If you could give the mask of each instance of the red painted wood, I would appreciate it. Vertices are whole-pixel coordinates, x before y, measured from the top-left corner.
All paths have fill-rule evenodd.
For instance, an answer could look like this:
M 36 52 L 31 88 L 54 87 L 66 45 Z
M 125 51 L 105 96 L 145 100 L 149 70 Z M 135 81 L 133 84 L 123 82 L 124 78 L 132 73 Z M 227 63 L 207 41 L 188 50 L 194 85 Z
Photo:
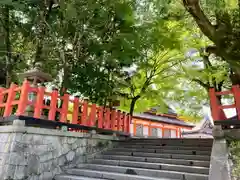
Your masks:
M 28 104 L 28 97 L 30 86 L 30 84 L 26 79 L 23 83 L 23 84 L 21 88 L 21 92 L 20 96 L 19 103 L 16 115 L 24 115 L 26 109 Z
M 96 104 L 92 104 L 91 109 L 90 116 L 87 123 L 88 126 L 94 126 L 95 125 L 96 117 Z
M 232 88 L 233 93 L 235 102 L 236 110 L 238 118 L 239 121 L 240 119 L 240 89 L 239 85 L 234 85 Z
M 50 108 L 48 116 L 49 121 L 50 120 L 55 120 L 57 108 L 58 96 L 58 92 L 57 90 L 53 90 L 53 92 L 51 94 L 51 99 Z
M 148 127 L 148 136 L 152 136 L 152 131 L 151 122 Z
M 176 131 L 176 137 L 179 138 L 180 137 L 179 132 L 179 128 L 177 128 Z
M 79 98 L 78 97 L 74 97 L 73 104 L 72 120 L 72 124 L 76 124 L 80 123 L 78 122 L 79 108 L 80 103 L 79 102 Z
M 110 129 L 111 125 L 110 113 L 111 113 L 110 109 L 108 108 L 106 108 L 105 111 L 105 129 Z
M 129 114 L 127 114 L 127 122 L 125 127 L 126 127 L 125 131 L 126 133 L 130 133 L 130 129 L 131 119 L 131 115 Z
M 12 114 L 12 107 L 13 109 L 12 104 L 13 100 L 14 101 L 16 94 L 15 89 L 17 86 L 16 84 L 12 83 L 8 91 L 8 95 L 6 104 L 5 105 L 5 109 L 3 117 L 4 115 L 4 117 L 9 116 Z
M 111 128 L 112 130 L 116 130 L 116 118 L 117 114 L 116 110 L 112 110 L 111 113 Z
M 117 130 L 118 132 L 121 128 L 121 117 L 122 115 L 120 110 L 118 110 L 117 113 Z
M 230 105 L 223 105 L 219 106 L 219 109 L 228 109 L 235 108 L 237 106 L 234 104 Z
M 59 97 L 57 89 L 50 92 L 45 92 L 45 87 L 31 87 L 29 82 L 25 80 L 22 86 L 18 87 L 14 84 L 7 90 L 3 88 L 0 88 L 0 107 L 5 107 L 4 116 L 9 116 L 12 112 L 13 105 L 18 104 L 18 107 L 16 115 L 24 115 L 26 109 L 28 105 L 34 107 L 34 112 L 33 117 L 37 118 L 41 118 L 43 108 L 44 109 L 49 109 L 48 120 L 55 120 L 56 112 L 60 112 L 60 122 L 67 122 L 67 115 L 72 114 L 72 124 L 80 124 L 89 126 L 93 126 L 97 125 L 100 128 L 110 129 L 119 131 L 130 132 L 130 126 L 131 116 L 125 112 L 121 113 L 121 111 L 111 110 L 108 108 L 104 109 L 101 105 L 99 108 L 96 104 L 91 104 L 91 111 L 89 116 L 88 112 L 89 106 L 87 100 L 80 104 L 79 98 L 75 96 L 74 100 L 69 100 L 69 94 L 64 94 L 64 97 Z M 51 96 L 50 106 L 44 105 L 44 96 L 46 95 Z M 36 99 L 33 101 L 29 101 L 28 98 L 29 93 L 33 93 L 32 92 L 36 93 Z M 20 99 L 15 101 L 15 96 L 17 91 L 21 91 Z M 69 102 L 73 102 L 73 111 L 68 110 Z M 57 107 L 59 98 L 62 100 L 62 107 L 60 108 Z M 2 102 L 5 94 L 8 94 L 7 102 L 5 103 Z M 75 131 L 74 129 L 70 129 L 71 131 Z M 81 113 L 81 119 L 79 117 Z M 98 123 L 96 124 L 96 120 Z
M 4 95 L 4 91 L 7 89 L 3 88 L 0 87 L 0 104 L 3 103 L 5 93 Z
M 163 126 L 162 128 L 162 138 L 164 138 L 164 132 L 165 128 Z
M 98 128 L 103 128 L 103 118 L 104 110 L 102 106 L 101 106 L 99 107 L 98 108 Z
M 223 95 L 227 95 L 232 94 L 232 91 L 230 90 L 226 91 L 218 92 L 215 92 L 216 97 L 218 94 L 218 96 Z
M 37 118 L 41 118 L 41 115 L 43 107 L 44 103 L 43 105 L 44 97 L 45 87 L 39 87 L 38 90 L 35 104 L 34 113 L 34 117 Z
M 83 125 L 87 125 L 88 111 L 88 101 L 86 100 L 85 99 L 82 105 L 82 109 L 81 124 Z
M 125 128 L 127 121 L 127 116 L 126 112 L 123 112 L 123 116 L 122 125 L 122 131 L 125 132 Z
M 220 115 L 221 112 L 220 111 L 218 99 L 217 100 L 215 89 L 213 88 L 212 87 L 209 91 L 210 102 L 211 110 L 212 117 L 214 121 L 221 120 Z
M 60 117 L 60 121 L 62 122 L 66 122 L 67 120 L 68 109 L 69 99 L 69 94 L 64 94 L 64 96 L 62 98 L 63 102 L 60 114 L 61 114 Z

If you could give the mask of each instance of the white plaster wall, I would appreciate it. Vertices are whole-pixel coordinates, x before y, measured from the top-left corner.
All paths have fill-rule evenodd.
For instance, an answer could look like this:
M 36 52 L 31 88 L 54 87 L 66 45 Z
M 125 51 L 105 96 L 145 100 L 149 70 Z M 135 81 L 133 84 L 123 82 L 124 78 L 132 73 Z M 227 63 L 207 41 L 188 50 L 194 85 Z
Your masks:
M 171 138 L 176 138 L 177 137 L 176 132 L 176 130 L 171 130 Z
M 143 129 L 143 136 L 148 137 L 148 127 L 144 126 Z
M 134 125 L 132 124 L 130 124 L 130 133 L 132 137 L 134 134 Z
M 162 129 L 160 128 L 158 128 L 158 137 L 161 138 L 162 138 Z

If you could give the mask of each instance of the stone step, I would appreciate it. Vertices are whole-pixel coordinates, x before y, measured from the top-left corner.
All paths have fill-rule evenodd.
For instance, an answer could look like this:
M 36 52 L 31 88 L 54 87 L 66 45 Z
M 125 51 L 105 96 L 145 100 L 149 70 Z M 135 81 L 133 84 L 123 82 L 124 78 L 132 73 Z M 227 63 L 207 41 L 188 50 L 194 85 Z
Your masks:
M 204 142 L 213 141 L 213 138 L 206 138 L 202 139 L 196 138 L 132 138 L 126 141 L 195 141 Z
M 158 146 L 156 145 L 163 146 L 177 146 L 182 147 L 180 146 L 195 147 L 210 147 L 208 148 L 212 147 L 212 143 L 205 143 L 191 142 L 185 143 L 187 142 L 170 142 L 172 141 L 166 142 L 149 142 L 145 141 L 147 142 L 124 142 L 119 144 L 119 146 L 130 145 L 147 146 Z
M 200 174 L 204 174 L 208 175 L 209 173 L 209 168 L 204 167 L 192 166 L 176 165 L 172 164 L 154 163 L 144 162 L 140 162 L 136 161 L 136 162 L 131 161 L 115 160 L 96 159 L 91 162 L 93 164 L 101 164 L 108 165 L 133 167 L 140 168 L 144 168 L 161 170 L 176 171 L 181 172 L 196 173 Z
M 98 178 L 94 178 L 81 176 L 67 175 L 56 175 L 54 178 L 54 180 L 105 180 L 107 179 Z
M 152 139 L 154 140 L 148 139 L 141 139 L 133 140 L 134 139 L 120 143 L 133 144 L 164 144 L 171 145 L 169 144 L 176 145 L 195 145 L 199 146 L 200 145 L 207 146 L 211 146 L 213 142 L 213 140 L 205 140 L 189 139 Z
M 148 157 L 129 156 L 125 156 L 117 155 L 119 156 L 113 155 L 100 155 L 95 158 L 99 159 L 103 159 L 116 160 L 120 160 L 135 161 L 142 162 L 159 163 L 164 163 L 168 164 L 183 165 L 194 166 L 209 167 L 211 161 L 190 160 L 192 159 L 184 160 L 186 159 L 168 159 L 164 158 Z
M 133 156 L 138 156 L 147 158 L 148 157 L 160 158 L 177 159 L 184 159 L 189 160 L 187 159 L 196 160 L 210 161 L 210 156 L 206 155 L 192 155 L 176 154 L 168 154 L 152 153 L 136 152 L 130 152 L 122 151 L 124 152 L 114 151 L 106 151 L 108 152 L 104 152 L 103 155 L 116 155 Z
M 80 168 L 83 169 L 85 169 L 84 168 L 89 170 L 104 171 L 120 173 L 127 174 L 132 174 L 150 177 L 157 177 L 175 179 L 194 180 L 208 180 L 208 175 L 199 174 L 193 173 L 189 173 L 172 171 L 162 170 L 157 170 L 140 168 L 128 167 L 117 166 L 103 165 L 89 164 L 85 164 L 85 167 Z M 66 171 L 70 174 L 73 174 L 78 175 L 77 172 L 79 169 L 70 169 Z M 101 176 L 101 177 L 105 178 L 102 176 Z
M 128 142 L 133 142 L 144 141 L 149 142 L 164 141 L 179 142 L 179 141 L 190 142 L 194 141 L 195 142 L 213 142 L 213 139 L 206 139 L 190 138 L 132 138 L 127 141 Z
M 124 148 L 118 147 L 120 148 L 113 148 L 111 151 L 129 152 L 139 152 L 156 153 L 161 153 L 176 154 L 180 154 L 197 155 L 211 155 L 211 151 L 207 151 L 193 150 L 186 150 L 170 149 L 154 149 L 140 148 L 134 149 L 136 148 Z
M 101 171 L 94 170 L 82 169 L 69 169 L 67 172 L 71 174 L 79 175 L 80 176 L 91 177 L 98 178 L 102 178 L 114 180 L 176 180 L 178 179 L 160 178 L 149 177 L 138 175 L 126 174 L 113 172 Z M 60 179 L 55 179 L 58 180 L 62 180 Z M 78 176 L 74 176 L 76 177 Z M 73 180 L 75 180 L 74 178 Z
M 140 145 L 124 144 L 126 145 L 119 144 L 121 145 L 117 147 L 126 148 L 136 148 L 136 149 L 140 148 L 155 149 L 172 149 L 187 150 L 196 150 L 211 151 L 212 147 L 211 146 L 207 147 L 197 146 L 179 146 L 169 145 L 165 146 L 159 145 Z

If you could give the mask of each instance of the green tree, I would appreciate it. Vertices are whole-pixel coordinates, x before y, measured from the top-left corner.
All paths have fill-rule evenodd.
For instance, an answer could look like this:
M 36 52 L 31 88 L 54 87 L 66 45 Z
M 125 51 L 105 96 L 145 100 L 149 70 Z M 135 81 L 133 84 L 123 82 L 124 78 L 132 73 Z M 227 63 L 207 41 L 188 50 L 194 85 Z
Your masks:
M 147 99 L 152 101 L 151 104 L 154 105 L 164 104 L 164 97 L 166 97 L 166 93 L 169 92 L 171 88 L 174 88 L 174 81 L 176 78 L 176 74 L 174 68 L 176 66 L 183 60 L 182 56 L 176 53 L 178 51 L 170 50 L 160 50 L 160 51 L 150 56 L 147 56 L 145 60 L 142 56 L 142 60 L 141 63 L 137 64 L 137 67 L 136 71 L 129 75 L 125 80 L 123 85 L 124 85 L 119 94 L 120 95 L 130 101 L 129 107 L 130 107 L 129 111 L 132 116 L 135 108 L 135 105 L 139 99 L 143 99 L 146 104 Z M 168 82 L 171 81 L 171 83 Z M 143 102 L 140 103 L 143 104 Z
M 239 19 L 239 13 L 240 13 L 239 9 L 240 5 L 239 6 L 239 1 L 235 0 L 231 1 L 219 0 L 210 1 L 190 0 L 182 0 L 183 4 L 185 8 L 191 15 L 198 26 L 204 35 L 208 37 L 213 43 L 214 45 L 208 44 L 210 45 L 206 48 L 207 52 L 213 53 L 218 56 L 222 58 L 219 60 L 224 60 L 230 65 L 231 71 L 230 70 L 231 75 L 231 79 L 233 84 L 239 84 L 240 80 L 239 62 L 240 56 L 238 36 L 239 36 L 239 24 L 240 26 Z
M 121 69 L 126 66 L 130 66 L 138 55 L 139 37 L 136 31 L 133 11 L 134 6 L 128 1 L 100 1 L 96 3 L 95 1 L 82 2 L 76 1 L 74 6 L 76 13 L 79 11 L 78 18 L 74 20 L 74 27 L 77 33 L 77 42 L 71 42 L 74 57 L 79 60 L 72 66 L 70 88 L 75 92 L 80 92 L 83 96 L 88 97 L 94 102 L 101 104 L 106 104 L 106 100 L 114 95 L 114 90 L 117 85 L 117 79 L 123 76 Z M 81 12 L 81 9 L 86 10 L 86 12 Z

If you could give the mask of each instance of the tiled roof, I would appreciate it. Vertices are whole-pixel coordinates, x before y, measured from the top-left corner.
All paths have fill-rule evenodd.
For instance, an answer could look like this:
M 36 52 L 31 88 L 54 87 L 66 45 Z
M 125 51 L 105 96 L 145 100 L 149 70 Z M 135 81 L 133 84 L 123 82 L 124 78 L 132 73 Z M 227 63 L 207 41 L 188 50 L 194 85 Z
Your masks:
M 185 122 L 177 119 L 171 118 L 155 115 L 144 113 L 135 113 L 134 112 L 133 117 L 142 119 L 149 120 L 157 122 L 162 122 L 168 124 L 172 124 L 181 126 L 190 127 L 194 127 L 195 125 L 188 123 Z

